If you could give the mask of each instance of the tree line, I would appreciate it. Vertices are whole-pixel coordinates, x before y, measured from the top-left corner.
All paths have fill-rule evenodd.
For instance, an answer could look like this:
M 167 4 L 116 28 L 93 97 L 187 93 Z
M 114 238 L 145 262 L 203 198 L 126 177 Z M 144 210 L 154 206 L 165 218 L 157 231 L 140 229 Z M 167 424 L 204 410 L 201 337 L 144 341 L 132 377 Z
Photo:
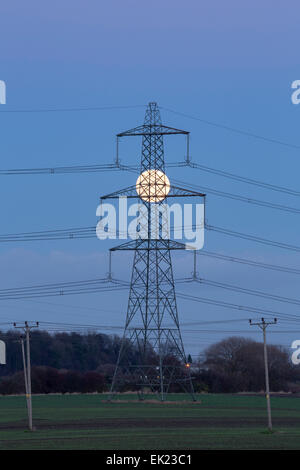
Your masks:
M 31 337 L 32 393 L 69 393 L 76 392 L 87 393 L 108 391 L 121 343 L 120 336 L 93 332 L 82 334 L 74 332 L 69 333 L 59 332 L 51 334 L 46 331 L 32 330 Z M 258 392 L 264 390 L 265 384 L 263 353 L 263 344 L 243 337 L 230 337 L 212 345 L 204 351 L 203 359 L 195 360 L 191 365 L 191 371 L 196 392 L 230 393 L 241 392 Z M 19 334 L 15 331 L 0 332 L 0 339 L 5 340 L 7 352 L 7 365 L 0 365 L 0 394 L 13 394 L 24 393 L 24 383 L 22 358 Z M 272 391 L 285 391 L 300 392 L 300 366 L 294 366 L 291 362 L 288 352 L 280 346 L 268 345 L 270 385 Z M 124 387 L 122 391 L 134 390 L 134 384 L 130 382 L 130 377 L 124 377 Z M 131 345 L 129 350 L 131 360 L 134 364 L 138 357 L 138 351 Z M 152 358 L 155 362 L 155 353 L 152 351 Z M 175 386 L 171 391 L 179 391 Z
M 263 343 L 258 342 L 247 338 L 239 337 L 230 337 L 212 345 L 205 350 L 204 358 L 196 373 L 197 379 L 196 387 L 200 390 L 204 390 L 217 393 L 220 392 L 226 393 L 245 392 L 257 392 L 265 390 L 265 371 L 264 364 Z M 300 392 L 300 366 L 293 365 L 288 351 L 284 347 L 273 345 L 268 345 L 267 349 L 270 384 L 271 391 Z
M 118 354 L 120 347 L 120 338 L 116 335 L 109 335 L 91 332 L 86 334 L 60 332 L 52 334 L 41 330 L 33 330 L 30 337 L 31 363 L 34 366 L 47 366 L 53 368 L 71 370 L 82 372 L 89 371 L 94 371 L 103 366 L 116 363 Z M 20 341 L 19 342 L 20 334 L 14 331 L 0 332 L 0 337 L 6 344 L 6 365 L 0 366 L 0 377 L 10 375 L 23 369 Z

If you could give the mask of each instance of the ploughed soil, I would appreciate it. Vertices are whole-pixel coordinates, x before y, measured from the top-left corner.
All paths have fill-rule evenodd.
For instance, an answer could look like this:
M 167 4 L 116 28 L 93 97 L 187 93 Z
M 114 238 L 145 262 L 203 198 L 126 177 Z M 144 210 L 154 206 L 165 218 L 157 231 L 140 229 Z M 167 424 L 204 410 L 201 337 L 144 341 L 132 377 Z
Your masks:
M 147 418 L 140 419 L 132 418 L 114 418 L 79 420 L 63 421 L 49 421 L 46 419 L 35 419 L 34 424 L 37 429 L 96 429 L 145 428 L 158 428 L 162 429 L 171 428 L 216 428 L 253 427 L 257 427 L 261 425 L 265 425 L 266 421 L 266 417 L 256 417 L 218 418 L 206 417 L 198 418 L 163 418 L 165 419 L 155 418 L 151 419 Z M 295 426 L 299 426 L 299 418 L 284 417 L 273 418 L 273 425 L 285 427 Z M 27 428 L 27 420 L 22 421 L 0 424 L 0 430 L 15 430 Z

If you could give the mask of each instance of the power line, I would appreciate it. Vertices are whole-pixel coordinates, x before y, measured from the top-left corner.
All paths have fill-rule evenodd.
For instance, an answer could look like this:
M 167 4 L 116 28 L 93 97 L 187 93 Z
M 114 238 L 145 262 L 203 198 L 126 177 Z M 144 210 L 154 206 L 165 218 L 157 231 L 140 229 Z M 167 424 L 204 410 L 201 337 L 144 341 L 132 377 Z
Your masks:
M 0 289 L 0 293 L 15 292 L 19 292 L 35 290 L 51 289 L 59 287 L 61 288 L 68 287 L 80 287 L 86 285 L 96 284 L 103 283 L 108 283 L 129 284 L 125 281 L 115 279 L 101 278 L 92 279 L 77 281 L 72 281 L 57 283 L 40 284 L 31 286 L 25 286 L 17 288 Z
M 112 164 L 107 163 L 102 165 L 98 164 L 80 165 L 41 167 L 26 168 L 8 169 L 0 169 L 0 176 L 15 175 L 23 175 L 62 174 L 66 174 L 93 173 L 109 171 L 127 171 L 139 174 L 139 169 L 136 167 L 123 165 L 123 164 L 112 163 Z M 181 167 L 186 166 L 186 162 L 176 162 L 172 163 L 166 164 L 166 166 L 171 168 L 176 167 Z
M 210 280 L 202 278 L 188 278 L 185 282 L 189 282 L 193 281 L 196 282 L 213 287 L 221 288 L 223 289 L 237 292 L 264 298 L 277 301 L 296 305 L 300 305 L 300 299 L 294 299 L 287 297 L 280 296 L 273 294 L 266 293 L 261 291 L 245 288 L 224 283 Z
M 110 280 L 106 279 L 96 279 L 92 280 L 49 284 L 16 288 L 2 289 L 0 291 L 0 300 L 6 299 L 7 300 L 13 300 L 37 298 L 41 297 L 62 296 L 66 295 L 86 293 L 107 292 L 121 290 L 128 290 L 128 283 L 125 281 L 120 281 L 113 279 Z
M 84 293 L 105 292 L 119 290 L 127 290 L 129 282 L 116 279 L 109 280 L 105 278 L 100 279 L 91 279 L 83 281 L 76 281 L 60 283 L 39 285 L 15 288 L 3 289 L 0 290 L 0 300 L 7 299 L 15 300 L 42 297 L 67 295 Z M 292 303 L 298 305 L 300 304 L 300 300 L 275 295 L 255 290 L 246 289 L 241 287 L 229 285 L 227 284 L 203 279 L 198 281 L 208 285 L 225 289 L 232 290 L 257 296 L 279 301 L 285 303 Z M 235 304 L 209 299 L 181 293 L 177 295 L 182 298 L 211 304 L 231 308 L 253 312 L 257 311 L 257 307 L 246 307 Z M 285 318 L 290 321 L 295 320 L 299 321 L 300 317 L 296 315 L 277 312 L 277 315 Z M 274 314 L 275 312 L 260 308 L 259 311 L 268 314 Z M 184 282 L 191 281 L 191 279 L 180 279 L 174 282 Z
M 292 189 L 264 182 L 234 174 L 226 171 L 213 168 L 192 162 L 182 162 L 181 165 L 186 165 L 228 178 L 272 190 L 297 196 L 300 196 L 300 192 Z M 89 172 L 98 171 L 105 171 L 102 165 L 83 165 L 81 166 L 75 166 L 47 168 L 18 169 L 0 170 L 0 174 L 5 175 L 19 174 L 64 173 Z M 30 113 L 57 112 L 92 111 L 138 108 L 146 106 L 144 105 L 129 105 L 127 106 L 112 106 L 92 107 L 58 108 L 48 109 L 50 108 L 10 110 L 0 111 L 3 113 Z M 198 118 L 163 107 L 160 107 L 161 109 L 196 120 L 200 121 L 204 123 L 249 136 L 265 140 L 274 143 L 299 149 L 300 146 L 276 140 L 231 127 L 222 125 L 218 123 Z M 118 169 L 113 164 L 111 169 Z
M 100 334 L 108 334 L 101 331 L 111 332 L 116 331 L 121 331 L 125 327 L 118 325 L 87 324 L 82 324 L 66 322 L 40 321 L 38 322 L 41 331 L 45 331 L 51 333 L 68 333 L 79 332 L 79 333 L 86 332 L 91 333 L 100 331 Z M 241 329 L 218 328 L 220 327 L 212 329 L 206 329 L 192 328 L 194 329 L 183 328 L 182 331 L 187 334 L 200 333 L 211 334 L 243 334 L 256 333 Z M 223 324 L 248 322 L 248 319 L 243 318 L 239 319 L 233 319 L 209 321 L 192 322 L 188 323 L 188 322 L 181 323 L 181 326 L 187 327 L 192 326 L 222 325 Z M 294 328 L 293 330 L 285 329 L 273 330 L 272 333 L 283 334 L 288 334 L 300 332 Z M 281 323 L 298 323 L 295 321 L 293 322 L 283 319 Z M 9 322 L 3 323 L 3 325 L 11 326 L 15 323 Z M 195 338 L 200 339 L 198 334 Z M 32 340 L 34 340 L 33 336 Z
M 216 189 L 204 186 L 200 186 L 192 184 L 187 184 L 181 181 L 177 180 L 172 180 L 176 183 L 182 185 L 183 183 L 186 187 L 194 189 L 201 189 L 201 191 L 205 191 L 205 193 L 227 198 L 240 201 L 246 203 L 278 210 L 292 213 L 296 214 L 300 214 L 300 209 L 292 207 L 261 200 L 256 199 L 223 191 L 217 190 Z
M 48 230 L 42 231 L 28 232 L 24 232 L 9 234 L 0 235 L 0 242 L 7 242 L 43 240 L 53 240 L 81 238 L 94 238 L 96 234 L 96 230 L 95 225 L 91 227 L 87 227 L 64 229 Z
M 97 172 L 118 171 L 122 170 L 135 172 L 135 169 L 129 167 L 121 166 L 114 164 L 108 164 L 104 165 L 94 165 L 78 166 L 56 167 L 36 168 L 14 169 L 0 170 L 0 176 L 24 175 L 61 174 L 69 174 L 90 173 Z M 237 200 L 245 203 L 273 209 L 296 214 L 300 214 L 300 209 L 293 207 L 256 199 L 219 190 L 212 188 L 201 186 L 202 191 L 221 197 L 225 197 L 233 200 Z M 200 188 L 200 187 L 192 184 L 187 184 L 177 180 L 177 184 L 183 184 L 190 188 Z M 173 167 L 178 166 L 182 166 L 184 165 L 174 164 Z
M 243 233 L 224 228 L 210 225 L 205 223 L 205 229 L 226 235 L 235 237 L 248 240 L 253 241 L 257 243 L 263 244 L 285 249 L 292 251 L 300 252 L 300 246 L 293 245 L 275 241 L 256 236 Z
M 22 175 L 61 174 L 71 174 L 100 172 L 113 171 L 119 171 L 121 170 L 137 172 L 136 167 L 130 167 L 122 165 L 110 164 L 104 164 L 102 165 L 83 165 L 60 167 L 30 168 L 8 169 L 0 170 L 0 176 L 17 175 Z M 300 209 L 292 207 L 269 202 L 231 193 L 226 192 L 207 187 L 201 186 L 202 190 L 214 195 L 244 202 L 248 204 L 252 204 L 260 206 L 292 213 L 298 214 L 300 213 Z M 177 184 L 183 184 L 191 188 L 199 188 L 201 187 L 191 184 L 187 184 L 177 180 Z M 184 166 L 184 163 L 178 162 L 169 166 L 175 167 Z M 190 164 L 195 168 L 197 164 Z M 299 193 L 294 192 L 294 195 L 300 195 Z M 283 193 L 283 188 L 280 189 Z M 288 193 L 291 194 L 292 190 Z M 286 192 L 290 191 L 286 189 Z
M 264 269 L 300 275 L 300 269 L 277 265 L 270 264 L 243 258 L 231 256 L 232 255 L 226 255 L 219 253 L 212 252 L 204 250 L 200 250 L 195 254 L 202 256 L 212 257 L 213 258 L 236 263 L 243 264 Z
M 32 232 L 24 232 L 12 234 L 6 234 L 0 235 L 0 242 L 40 241 L 45 240 L 79 239 L 96 238 L 96 226 L 91 226 L 89 227 L 51 230 Z M 204 227 L 208 230 L 227 235 L 256 242 L 262 244 L 293 251 L 300 252 L 300 246 L 280 242 L 248 234 L 235 231 L 221 227 L 210 225 L 206 223 Z M 116 234 L 120 235 L 124 232 L 116 230 Z M 107 230 L 108 233 L 113 233 L 109 230 Z M 196 224 L 191 227 L 196 228 Z
M 284 318 L 288 320 L 300 321 L 300 315 L 298 316 L 294 314 L 287 314 L 285 313 L 258 307 L 245 306 L 241 305 L 213 299 L 180 293 L 177 292 L 177 297 L 181 298 L 185 300 L 191 300 L 197 302 L 204 303 L 230 309 L 248 312 L 255 313 L 259 312 L 266 315 L 270 315 Z
M 242 135 L 263 141 L 299 150 L 300 146 L 295 144 L 293 144 L 275 139 L 266 137 L 262 135 L 246 131 L 236 128 L 218 123 L 213 121 L 207 120 L 194 116 L 184 113 L 173 110 L 172 109 L 160 106 L 160 108 L 171 113 L 201 122 L 204 124 L 225 130 Z
M 275 144 L 277 144 L 291 148 L 300 149 L 300 145 L 293 144 L 268 137 L 233 127 L 221 124 L 217 122 L 204 119 L 167 108 L 168 107 L 159 106 L 159 108 L 168 112 L 201 122 L 207 125 L 219 128 L 232 132 Z M 14 113 L 42 113 L 65 112 L 74 112 L 97 111 L 103 111 L 127 109 L 142 108 L 147 106 L 143 104 L 136 105 L 132 105 L 100 106 L 75 107 L 57 108 L 16 109 L 0 111 L 1 114 Z
M 190 322 L 186 322 L 180 324 L 183 326 L 204 325 L 213 324 L 219 324 L 238 323 L 248 321 L 244 318 L 240 318 L 238 319 L 234 319 L 218 320 L 202 321 Z
M 93 324 L 79 323 L 51 321 L 39 321 L 39 325 L 49 325 L 50 327 L 55 326 L 59 327 L 62 326 L 66 327 L 87 328 L 98 328 L 96 329 L 105 328 L 109 328 L 124 329 L 124 326 L 116 325 L 105 325 Z M 201 325 L 219 324 L 238 323 L 248 321 L 248 320 L 244 318 L 238 319 L 214 320 L 208 321 L 186 322 L 180 324 L 184 326 Z M 1 325 L 12 325 L 12 322 L 4 322 L 0 324 Z
M 100 329 L 124 329 L 124 326 L 116 325 L 110 325 L 88 324 L 80 324 L 76 323 L 64 322 L 39 321 L 39 325 L 41 326 L 45 325 L 46 328 L 55 328 L 53 327 L 62 328 L 66 328 L 87 329 L 91 328 Z M 228 323 L 234 323 L 243 321 L 244 322 L 248 320 L 242 319 L 233 319 L 231 320 L 225 320 L 209 321 L 190 323 L 182 323 L 183 326 L 196 325 L 221 324 Z M 6 322 L 4 323 L 0 323 L 0 325 L 12 325 L 12 322 Z
M 125 328 L 120 326 L 118 327 L 97 326 L 93 327 L 86 326 L 80 327 L 62 327 L 56 326 L 58 327 L 47 327 L 42 329 L 41 331 L 54 332 L 75 332 L 89 330 L 99 331 L 100 330 L 108 331 L 115 330 L 122 330 Z M 182 329 L 181 331 L 187 334 L 193 333 L 218 334 L 251 334 L 256 332 L 249 332 L 248 330 L 224 329 L 220 329 L 216 330 L 216 329 L 211 330 L 207 329 L 196 329 L 190 330 Z M 276 331 L 272 331 L 272 333 L 276 333 L 280 334 L 287 333 L 287 334 L 296 333 L 300 332 L 300 330 L 280 330 Z M 195 339 L 200 337 L 198 334 Z
M 82 107 L 60 108 L 48 108 L 26 109 L 18 109 L 6 110 L 0 111 L 0 113 L 41 113 L 64 112 L 70 112 L 93 111 L 102 111 L 111 110 L 130 109 L 137 108 L 146 107 L 146 105 L 127 105 L 122 106 L 112 106 Z
M 59 331 L 70 332 L 84 330 L 92 330 L 96 331 L 101 330 L 123 330 L 125 327 L 118 325 L 110 325 L 88 324 L 65 323 L 59 322 L 55 322 L 39 321 L 40 331 L 49 331 L 54 332 Z M 195 333 L 193 332 L 218 334 L 223 333 L 245 333 L 250 334 L 249 330 L 233 329 L 196 329 L 182 329 L 183 332 L 188 333 Z M 221 321 L 201 322 L 195 323 L 195 325 L 219 323 L 240 322 L 241 320 L 231 320 L 227 321 Z M 274 333 L 285 333 L 290 334 L 298 331 L 294 329 L 292 330 L 282 329 L 274 331 Z M 187 323 L 181 323 L 182 326 L 186 326 L 190 324 Z M 248 324 L 248 319 L 242 319 L 243 322 L 247 322 Z M 13 325 L 13 322 L 8 324 Z
M 284 193 L 295 196 L 300 196 L 300 192 L 292 189 L 268 183 L 254 179 L 249 178 L 234 174 L 226 171 L 213 168 L 201 164 L 190 162 L 189 165 L 190 167 L 220 176 L 233 180 L 237 181 L 242 182 L 266 189 L 276 191 L 282 193 Z
M 68 295 L 77 295 L 85 293 L 113 292 L 123 290 L 128 290 L 128 287 L 116 286 L 111 286 L 106 288 L 100 287 L 84 288 L 80 289 L 76 288 L 75 290 L 65 290 L 50 292 L 31 293 L 16 295 L 10 294 L 12 295 L 5 295 L 0 296 L 0 300 L 4 299 L 7 300 L 20 300 L 36 298 L 45 297 L 63 296 Z
M 115 164 L 103 164 L 101 165 L 81 165 L 58 167 L 32 168 L 6 169 L 0 170 L 0 176 L 11 175 L 30 175 L 53 174 L 60 174 L 83 173 L 99 172 L 114 171 L 120 171 L 120 168 Z
M 23 298 L 29 296 L 34 296 L 63 295 L 76 292 L 88 292 L 96 290 L 109 290 L 117 288 L 129 288 L 129 282 L 112 278 L 98 278 L 86 280 L 48 284 L 44 284 L 12 288 L 0 289 L 0 299 L 7 298 Z M 197 282 L 206 285 L 235 291 L 282 302 L 300 305 L 300 299 L 294 299 L 289 297 L 285 297 L 267 293 L 261 291 L 245 288 L 207 279 L 193 277 L 195 278 L 187 278 L 175 279 L 175 283 L 188 283 Z

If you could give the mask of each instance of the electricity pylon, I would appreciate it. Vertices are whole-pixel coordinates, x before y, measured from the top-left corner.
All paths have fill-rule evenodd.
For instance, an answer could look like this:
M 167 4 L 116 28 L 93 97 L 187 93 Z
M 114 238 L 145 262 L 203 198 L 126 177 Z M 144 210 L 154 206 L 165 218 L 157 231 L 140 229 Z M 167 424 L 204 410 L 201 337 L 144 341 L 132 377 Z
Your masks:
M 148 389 L 159 394 L 161 400 L 163 401 L 172 384 L 178 384 L 195 399 L 189 366 L 187 362 L 180 330 L 171 257 L 171 250 L 186 249 L 186 245 L 165 237 L 163 233 L 168 227 L 168 218 L 163 210 L 159 211 L 165 199 L 171 197 L 197 197 L 205 198 L 204 194 L 170 185 L 169 181 L 165 174 L 163 136 L 180 134 L 187 135 L 187 150 L 189 132 L 162 125 L 159 108 L 156 103 L 149 103 L 147 108 L 143 125 L 118 134 L 117 139 L 128 136 L 142 136 L 141 174 L 136 185 L 102 197 L 101 200 L 125 197 L 138 199 L 141 206 L 140 226 L 141 234 L 135 239 L 110 249 L 111 251 L 124 250 L 134 250 L 134 256 L 125 328 L 111 386 L 111 397 L 124 380 L 134 384 L 140 397 L 143 398 L 143 390 Z M 155 233 L 152 225 L 154 217 L 153 205 L 159 215 Z

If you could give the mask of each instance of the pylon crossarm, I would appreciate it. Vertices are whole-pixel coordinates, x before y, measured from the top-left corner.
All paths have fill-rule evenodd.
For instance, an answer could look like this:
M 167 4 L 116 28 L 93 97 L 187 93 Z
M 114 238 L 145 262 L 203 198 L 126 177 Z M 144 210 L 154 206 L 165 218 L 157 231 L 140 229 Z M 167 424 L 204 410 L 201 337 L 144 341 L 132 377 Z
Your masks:
M 187 135 L 190 133 L 187 131 L 171 127 L 160 124 L 145 124 L 128 130 L 117 134 L 117 137 L 138 136 L 147 136 L 178 135 L 180 134 Z
M 136 187 L 137 186 L 133 185 L 132 186 L 122 189 L 106 195 L 100 197 L 100 201 L 106 199 L 115 199 L 120 197 L 125 196 L 129 198 L 137 198 L 139 197 L 136 191 Z
M 200 197 L 204 198 L 206 195 L 205 193 L 194 191 L 184 188 L 172 185 L 170 185 L 170 189 L 169 193 L 165 197 L 165 199 L 172 197 Z M 101 196 L 100 200 L 111 199 L 116 199 L 123 196 L 123 197 L 141 199 L 136 190 L 136 184 L 128 187 L 114 192 L 103 196 Z
M 204 193 L 199 192 L 190 190 L 185 188 L 180 187 L 171 185 L 171 187 L 170 191 L 166 197 L 200 197 L 205 198 L 206 194 Z
M 137 239 L 122 244 L 112 248 L 110 248 L 110 251 L 127 250 L 168 250 L 185 250 L 189 248 L 186 244 L 172 240 L 155 239 L 153 240 Z

